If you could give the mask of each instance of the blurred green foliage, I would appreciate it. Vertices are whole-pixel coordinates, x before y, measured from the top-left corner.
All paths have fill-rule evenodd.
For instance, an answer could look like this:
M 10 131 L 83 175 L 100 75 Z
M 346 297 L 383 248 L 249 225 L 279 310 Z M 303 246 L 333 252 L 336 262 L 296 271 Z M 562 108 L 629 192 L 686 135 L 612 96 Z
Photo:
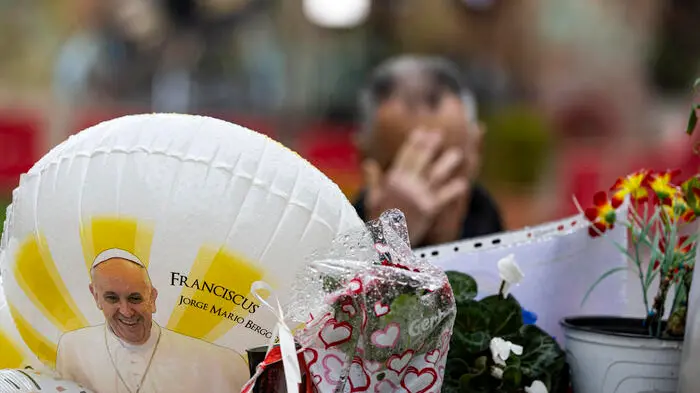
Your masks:
M 485 183 L 507 184 L 511 186 L 529 188 L 536 184 L 544 170 L 552 147 L 552 137 L 542 117 L 532 108 L 518 106 L 496 111 L 485 120 L 486 127 L 482 177 Z
M 0 200 L 0 234 L 1 236 L 4 227 L 4 223 L 6 216 L 6 211 L 7 207 L 9 204 L 9 202 L 2 200 Z

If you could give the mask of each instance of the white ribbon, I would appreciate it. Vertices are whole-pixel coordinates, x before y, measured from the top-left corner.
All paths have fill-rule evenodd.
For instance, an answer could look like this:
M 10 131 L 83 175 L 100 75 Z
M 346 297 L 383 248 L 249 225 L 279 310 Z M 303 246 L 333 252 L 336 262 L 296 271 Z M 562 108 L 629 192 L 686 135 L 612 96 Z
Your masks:
M 273 289 L 266 283 L 262 281 L 256 281 L 251 286 L 251 293 L 255 298 L 272 311 L 278 320 L 268 346 L 267 355 L 274 345 L 275 338 L 279 336 L 279 342 L 283 364 L 287 389 L 287 393 L 298 393 L 301 380 L 301 373 L 297 355 L 296 347 L 293 336 L 291 331 L 284 321 L 284 314 L 278 298 L 275 294 Z M 262 297 L 258 292 L 262 290 L 268 291 L 276 304 L 276 309 L 265 300 Z

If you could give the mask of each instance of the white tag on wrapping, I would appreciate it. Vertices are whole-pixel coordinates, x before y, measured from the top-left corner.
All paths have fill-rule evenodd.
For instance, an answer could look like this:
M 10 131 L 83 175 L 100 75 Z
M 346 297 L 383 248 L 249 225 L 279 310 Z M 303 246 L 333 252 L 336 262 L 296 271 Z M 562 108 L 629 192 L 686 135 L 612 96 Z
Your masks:
M 279 341 L 287 389 L 287 393 L 298 393 L 301 380 L 301 373 L 297 355 L 296 347 L 293 335 L 291 331 L 284 321 L 284 314 L 278 298 L 275 294 L 273 289 L 266 283 L 262 281 L 256 281 L 251 286 L 251 293 L 265 306 L 271 310 L 278 320 L 268 346 L 267 355 L 274 345 L 275 338 L 279 336 Z M 276 309 L 265 300 L 262 297 L 257 291 L 264 290 L 269 292 L 271 297 L 277 305 Z

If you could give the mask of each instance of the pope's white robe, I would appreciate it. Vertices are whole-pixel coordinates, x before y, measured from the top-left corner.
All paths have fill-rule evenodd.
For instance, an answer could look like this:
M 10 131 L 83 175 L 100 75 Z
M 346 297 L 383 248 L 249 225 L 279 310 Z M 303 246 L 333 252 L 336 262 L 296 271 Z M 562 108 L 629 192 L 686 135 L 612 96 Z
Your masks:
M 59 341 L 56 367 L 61 378 L 74 381 L 98 393 L 135 393 L 145 371 L 146 375 L 139 393 L 239 392 L 249 376 L 248 366 L 240 355 L 235 351 L 193 338 L 159 327 L 154 322 L 149 340 L 144 345 L 131 345 L 122 341 L 105 324 L 81 329 L 64 334 Z M 150 368 L 146 370 L 155 347 L 155 352 Z M 113 362 L 119 369 L 123 382 L 116 372 Z M 156 347 L 160 335 L 160 341 Z

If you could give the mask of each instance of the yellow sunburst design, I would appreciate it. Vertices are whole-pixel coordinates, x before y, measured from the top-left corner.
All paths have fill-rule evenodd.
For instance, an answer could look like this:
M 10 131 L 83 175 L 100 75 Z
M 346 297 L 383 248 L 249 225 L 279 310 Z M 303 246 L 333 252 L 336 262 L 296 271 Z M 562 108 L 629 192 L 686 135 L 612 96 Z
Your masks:
M 235 294 L 245 296 L 247 306 L 252 302 L 259 304 L 249 293 L 251 283 L 261 280 L 265 273 L 251 261 L 224 249 L 204 246 L 200 250 L 187 278 L 187 285 L 192 286 L 196 280 L 200 288 L 183 286 L 180 295 L 209 305 L 207 311 L 182 304 L 175 307 L 167 324 L 168 328 L 183 334 L 213 342 L 222 336 L 237 324 L 236 320 L 228 317 L 231 313 L 246 319 L 255 319 L 255 313 L 250 313 L 242 305 L 237 305 L 232 301 L 221 297 L 222 293 L 236 292 Z M 217 286 L 216 291 L 201 290 L 205 284 L 210 288 Z M 237 303 L 243 303 L 243 297 L 237 296 Z M 258 313 L 262 313 L 262 308 L 258 307 Z
M 64 332 L 81 328 L 87 326 L 88 322 L 79 309 L 59 274 L 49 250 L 47 242 L 44 236 L 40 234 L 32 235 L 22 243 L 16 254 L 16 260 L 13 271 L 16 281 L 26 296 L 42 314 L 60 330 Z
M 114 248 L 125 250 L 135 255 L 148 267 L 151 247 L 154 233 L 153 226 L 137 219 L 125 217 L 115 217 L 103 216 L 94 218 L 81 223 L 80 234 L 86 266 L 89 271 L 95 258 L 103 251 Z
M 54 369 L 55 367 L 57 352 L 57 346 L 33 328 L 29 322 L 11 305 L 8 304 L 14 322 L 20 335 L 27 346 L 37 357 L 40 361 Z
M 0 347 L 2 350 L 0 357 L 0 369 L 6 368 L 20 368 L 23 366 L 24 358 L 21 351 L 9 336 L 8 334 L 0 329 Z

